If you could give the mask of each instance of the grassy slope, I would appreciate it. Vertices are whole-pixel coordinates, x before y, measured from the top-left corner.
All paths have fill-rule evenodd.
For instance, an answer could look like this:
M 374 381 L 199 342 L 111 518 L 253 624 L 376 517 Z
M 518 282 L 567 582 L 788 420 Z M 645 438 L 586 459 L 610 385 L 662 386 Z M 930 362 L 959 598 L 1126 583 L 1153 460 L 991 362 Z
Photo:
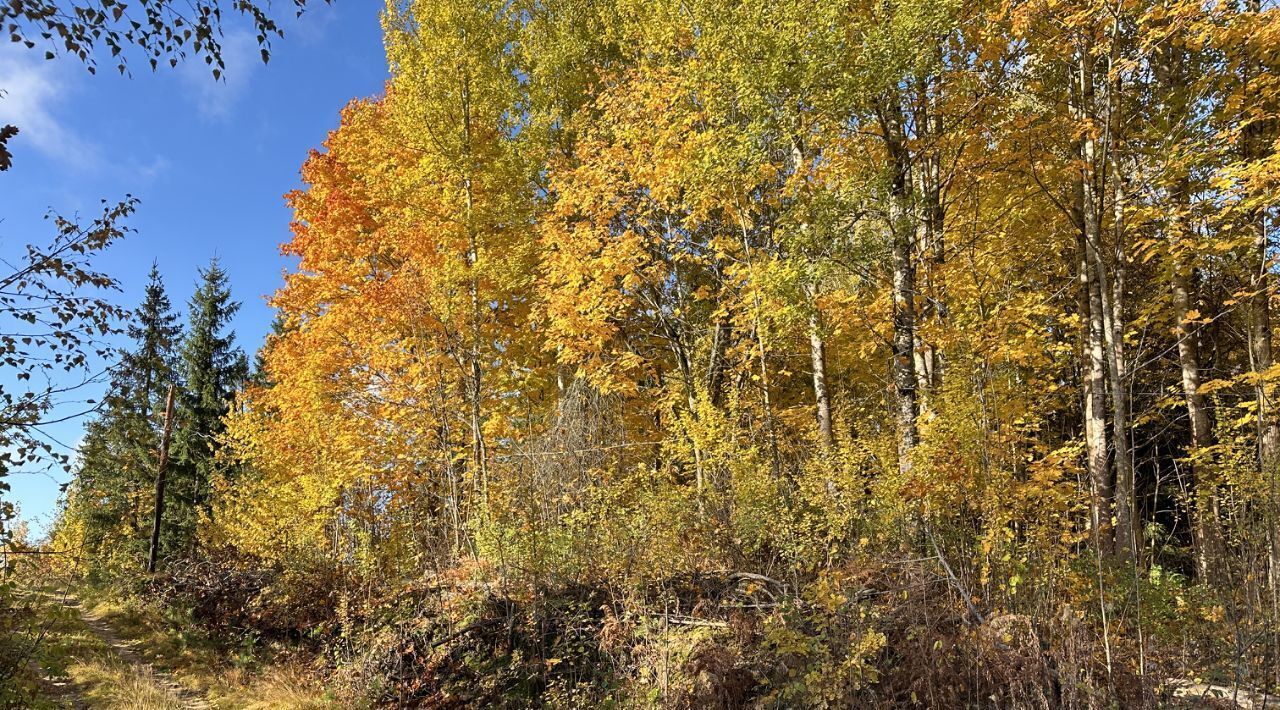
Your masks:
M 334 707 L 304 668 L 285 663 L 263 663 L 245 651 L 229 651 L 209 643 L 203 635 L 162 616 L 154 608 L 137 600 L 117 601 L 86 595 L 82 601 L 46 587 L 38 592 L 39 627 L 45 631 L 34 661 L 43 676 L 38 697 L 30 706 L 37 708 L 71 707 L 74 703 L 91 707 L 144 709 L 186 707 L 235 708 L 319 708 Z M 32 677 L 28 687 L 38 685 Z

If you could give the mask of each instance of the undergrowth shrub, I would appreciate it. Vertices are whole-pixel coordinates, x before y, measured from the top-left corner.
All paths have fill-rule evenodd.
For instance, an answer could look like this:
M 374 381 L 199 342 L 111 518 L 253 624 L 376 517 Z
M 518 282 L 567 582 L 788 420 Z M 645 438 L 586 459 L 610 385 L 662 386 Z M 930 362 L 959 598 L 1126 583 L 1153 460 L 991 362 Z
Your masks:
M 273 565 L 235 554 L 228 549 L 203 549 L 198 556 L 173 561 L 152 584 L 168 604 L 186 609 L 193 621 L 224 637 L 304 642 L 315 647 L 338 630 L 335 612 L 342 577 L 334 566 L 321 564 Z

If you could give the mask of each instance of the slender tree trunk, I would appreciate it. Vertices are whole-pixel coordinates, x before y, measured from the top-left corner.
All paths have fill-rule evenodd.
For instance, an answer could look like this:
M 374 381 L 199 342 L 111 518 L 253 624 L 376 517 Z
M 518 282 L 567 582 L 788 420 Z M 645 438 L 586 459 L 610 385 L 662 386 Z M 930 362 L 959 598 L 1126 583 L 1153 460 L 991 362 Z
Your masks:
M 1136 527 L 1135 475 L 1132 453 L 1130 403 L 1128 384 L 1128 367 L 1124 352 L 1124 303 L 1126 268 L 1124 220 L 1125 201 L 1124 184 L 1119 168 L 1122 161 L 1115 158 L 1119 151 L 1117 134 L 1120 81 L 1117 76 L 1105 83 L 1106 128 L 1093 170 L 1093 181 L 1097 186 L 1097 225 L 1092 252 L 1098 275 L 1098 284 L 1102 302 L 1106 352 L 1112 408 L 1112 438 L 1114 454 L 1115 485 L 1114 490 L 1115 552 L 1120 561 L 1131 562 L 1138 555 L 1138 537 Z M 1111 179 L 1113 220 L 1112 264 L 1109 270 L 1102 243 L 1102 218 L 1106 169 L 1109 163 L 1117 167 Z
M 1116 365 L 1114 386 L 1120 397 L 1121 404 L 1116 406 L 1117 416 L 1124 423 L 1121 427 L 1124 454 L 1124 485 L 1117 484 L 1117 497 L 1121 499 L 1122 511 L 1128 518 L 1121 521 L 1129 554 L 1136 560 L 1141 554 L 1141 533 L 1137 515 L 1136 482 L 1132 437 L 1131 378 L 1129 362 L 1125 354 L 1124 331 L 1126 312 L 1124 307 L 1127 277 L 1127 243 L 1125 229 L 1124 213 L 1126 205 L 1125 185 L 1118 171 L 1115 180 L 1115 250 L 1116 276 L 1113 289 L 1114 318 L 1113 339 Z
M 921 271 L 917 290 L 923 294 L 919 318 L 926 322 L 939 322 L 945 316 L 936 268 L 945 262 L 945 251 L 943 237 L 944 213 L 941 190 L 942 176 L 938 141 L 943 130 L 941 116 L 935 106 L 937 76 L 920 81 L 913 120 L 921 147 L 912 158 L 911 171 L 918 213 L 916 220 L 916 248 L 920 257 Z M 918 381 L 917 408 L 922 411 L 930 407 L 929 401 L 942 385 L 942 356 L 938 348 L 924 337 L 917 324 L 915 336 L 916 376 Z M 940 48 L 937 57 L 941 60 Z
M 706 374 L 706 387 L 711 404 L 715 407 L 719 407 L 723 402 L 724 354 L 729 336 L 730 325 L 725 317 L 717 319 L 714 324 Z
M 1211 445 L 1211 426 L 1203 396 L 1199 391 L 1200 381 L 1200 369 L 1197 339 L 1188 320 L 1188 314 L 1194 310 L 1191 281 L 1191 270 L 1185 263 L 1180 257 L 1175 265 L 1172 280 L 1173 305 L 1175 313 L 1175 327 L 1183 393 L 1191 428 L 1191 440 L 1193 451 Z
M 1187 263 L 1185 240 L 1186 224 L 1184 215 L 1189 208 L 1189 184 L 1184 176 L 1175 183 L 1171 195 L 1174 205 L 1174 217 L 1169 221 L 1174 259 L 1171 277 L 1172 296 L 1175 324 L 1174 329 L 1177 345 L 1183 393 L 1191 429 L 1191 451 L 1192 455 L 1212 444 L 1212 429 L 1203 396 L 1200 392 L 1200 367 L 1197 337 L 1188 316 L 1195 308 L 1192 282 L 1193 270 Z M 1197 572 L 1201 579 L 1210 581 L 1218 578 L 1217 564 L 1221 549 L 1218 526 L 1211 513 L 1212 505 L 1202 496 L 1198 496 L 1192 511 L 1192 531 L 1195 543 Z M 1196 476 L 1194 461 L 1191 466 L 1193 483 L 1199 493 L 1200 481 Z
M 916 378 L 914 358 L 914 306 L 912 297 L 914 290 L 914 271 L 910 253 L 910 237 L 897 232 L 894 236 L 893 276 L 894 331 L 893 346 L 894 376 L 897 404 L 897 413 L 899 468 L 902 473 L 909 473 L 912 468 L 911 455 L 917 443 L 916 414 Z
M 1091 132 L 1086 138 L 1086 199 L 1089 211 L 1085 219 L 1087 244 L 1095 266 L 1104 327 L 1105 352 L 1111 400 L 1111 426 L 1114 467 L 1113 511 L 1115 530 L 1114 554 L 1121 562 L 1131 562 L 1136 558 L 1138 540 L 1135 518 L 1135 475 L 1132 454 L 1127 364 L 1124 354 L 1124 304 L 1125 281 L 1124 184 L 1119 168 L 1112 174 L 1113 205 L 1113 225 L 1112 264 L 1108 264 L 1103 242 L 1102 224 L 1105 206 L 1108 164 L 1119 166 L 1119 107 L 1123 82 L 1115 67 L 1119 39 L 1113 33 L 1110 39 L 1111 49 L 1101 98 L 1093 99 L 1092 73 L 1082 73 L 1082 96 L 1088 99 L 1084 106 L 1100 105 L 1103 112 L 1101 135 L 1095 140 Z
M 1084 317 L 1084 424 L 1087 453 L 1086 463 L 1090 481 L 1091 519 L 1099 550 L 1108 557 L 1113 553 L 1112 508 L 1114 501 L 1113 488 L 1108 459 L 1108 445 L 1105 419 L 1108 360 L 1106 353 L 1107 329 L 1103 313 L 1102 287 L 1098 270 L 1101 260 L 1096 253 L 1101 229 L 1101 200 L 1094 168 L 1098 163 L 1097 139 L 1091 130 L 1085 130 L 1078 147 L 1082 170 L 1077 187 L 1075 211 L 1080 232 L 1078 241 L 1080 278 L 1082 292 L 1081 305 Z M 1081 127 L 1087 126 L 1093 95 L 1092 60 L 1087 47 L 1078 47 L 1074 70 L 1076 75 L 1071 94 L 1073 116 Z
M 763 410 L 771 451 L 773 476 L 777 477 L 781 475 L 781 462 L 776 423 L 773 412 L 769 376 L 767 349 L 761 314 L 763 306 L 758 287 L 752 286 L 753 309 L 753 328 L 757 349 Z M 739 208 L 738 213 L 740 235 L 749 267 L 754 265 L 753 252 L 750 241 L 750 235 L 745 215 L 745 208 Z
M 440 422 L 437 431 L 440 460 L 448 486 L 447 501 L 448 513 L 452 527 L 453 555 L 461 554 L 463 541 L 462 536 L 463 531 L 461 509 L 461 498 L 462 494 L 459 473 L 455 464 L 451 421 L 449 389 L 445 374 L 442 369 L 437 371 L 437 379 L 436 395 L 437 399 L 436 414 Z
M 1106 361 L 1112 408 L 1111 425 L 1115 474 L 1113 512 L 1115 524 L 1115 555 L 1122 560 L 1129 561 L 1137 552 L 1137 540 L 1135 528 L 1135 485 L 1130 432 L 1130 409 L 1127 385 L 1127 368 L 1123 352 L 1123 329 L 1121 292 L 1124 272 L 1117 266 L 1116 281 L 1108 287 L 1105 263 L 1097 263 L 1099 300 L 1102 310 Z M 1094 257 L 1100 257 L 1098 250 L 1094 250 Z
M 811 284 L 807 288 L 811 307 L 808 324 L 811 363 L 813 374 L 813 387 L 820 444 L 827 450 L 834 446 L 830 395 L 828 389 L 826 371 L 826 348 L 822 330 L 821 314 L 818 308 L 816 287 Z
M 831 405 L 826 372 L 826 348 L 823 331 L 822 315 L 818 303 L 818 285 L 812 278 L 804 287 L 809 300 L 808 333 L 809 337 L 813 387 L 816 415 L 820 445 L 829 451 L 834 445 Z M 797 131 L 792 137 L 792 150 L 793 172 L 798 175 L 806 169 L 803 142 Z M 804 224 L 801 229 L 807 229 L 808 225 Z
M 901 109 L 892 98 L 883 108 L 881 126 L 892 170 L 889 201 L 889 226 L 892 256 L 893 281 L 892 290 L 893 318 L 893 377 L 895 386 L 899 468 L 901 473 L 908 474 L 912 469 L 912 453 L 918 442 L 917 421 L 917 376 L 915 362 L 915 228 L 912 222 L 911 188 L 912 184 L 910 157 L 903 132 Z
M 760 298 L 758 292 L 754 295 L 755 307 L 754 324 L 753 328 L 757 345 L 760 371 L 762 401 L 768 433 L 771 452 L 772 466 L 775 477 L 781 475 L 781 464 L 776 425 L 773 413 L 767 356 L 767 349 L 760 315 L 761 307 Z
M 1277 418 L 1272 388 L 1264 375 L 1273 365 L 1272 334 L 1270 311 L 1270 299 L 1275 286 L 1269 270 L 1269 244 L 1265 214 L 1260 213 L 1252 219 L 1251 229 L 1253 235 L 1249 266 L 1250 270 L 1249 337 L 1251 368 L 1257 377 L 1255 388 L 1257 420 L 1257 444 L 1259 467 L 1262 474 L 1269 483 L 1273 507 L 1277 504 L 1276 489 L 1280 474 L 1280 423 Z M 1272 521 L 1269 560 L 1271 583 L 1275 588 L 1280 588 L 1280 529 Z
M 477 271 L 480 247 L 474 216 L 474 200 L 472 178 L 472 142 L 469 74 L 464 71 L 462 78 L 462 120 L 464 161 L 462 182 L 464 191 L 465 222 L 468 241 L 466 256 L 471 315 L 469 365 L 470 413 L 474 469 L 477 475 L 482 501 L 487 503 L 488 487 L 487 453 L 483 430 L 482 394 L 483 390 L 481 357 L 482 329 L 482 308 Z
M 146 570 L 149 574 L 155 572 L 158 558 L 160 537 L 165 505 L 165 493 L 170 441 L 173 427 L 175 386 L 170 385 L 166 399 L 165 416 L 158 455 L 154 495 L 154 512 Z
M 1275 284 L 1270 271 L 1267 216 L 1265 210 L 1259 210 L 1248 219 L 1253 242 L 1246 263 L 1249 270 L 1250 290 L 1248 336 L 1252 372 L 1259 375 L 1267 371 L 1273 364 L 1270 300 Z M 1257 426 L 1257 452 L 1260 472 L 1269 485 L 1269 578 L 1273 600 L 1280 595 L 1280 528 L 1276 519 L 1280 514 L 1280 420 L 1277 416 L 1273 390 L 1262 377 L 1258 377 L 1255 387 Z M 1256 120 L 1244 127 L 1241 143 L 1243 160 L 1252 162 L 1267 158 L 1271 153 L 1276 127 L 1273 119 Z M 1255 16 L 1262 12 L 1262 0 L 1246 0 L 1243 10 Z M 1257 105 L 1265 100 L 1256 87 L 1250 94 L 1251 103 Z M 1251 60 L 1246 79 L 1253 80 L 1259 67 Z
M 479 476 L 482 499 L 487 500 L 488 482 L 486 442 L 483 433 L 482 393 L 483 389 L 481 357 L 481 309 L 478 292 L 477 277 L 473 273 L 470 280 L 470 292 L 472 316 L 472 328 L 470 354 L 470 414 L 473 442 L 473 453 L 477 472 Z M 478 258 L 478 242 L 473 233 L 468 253 L 468 263 L 474 271 Z M 468 203 L 470 203 L 470 191 L 468 182 Z
M 675 356 L 685 394 L 690 420 L 696 423 L 699 419 L 698 402 L 692 363 L 678 324 L 670 323 L 665 326 L 669 334 L 671 348 Z M 690 436 L 690 443 L 694 457 L 696 489 L 700 495 L 704 491 L 705 481 L 705 455 L 696 437 Z
M 1086 464 L 1091 486 L 1091 521 L 1099 548 L 1108 557 L 1112 551 L 1111 509 L 1113 500 L 1113 489 L 1109 466 L 1105 415 L 1106 403 L 1106 359 L 1104 353 L 1104 327 L 1101 315 L 1101 299 L 1094 270 L 1082 236 L 1080 248 L 1082 252 L 1080 262 L 1082 289 L 1082 304 L 1084 311 L 1084 407 L 1086 452 Z
M 1277 504 L 1276 491 L 1280 468 L 1280 423 L 1277 419 L 1273 388 L 1264 375 L 1273 365 L 1270 301 L 1274 286 L 1269 267 L 1267 227 L 1265 215 L 1259 214 L 1253 220 L 1251 227 L 1253 235 L 1250 263 L 1251 275 L 1249 313 L 1249 338 L 1251 369 L 1257 377 L 1255 388 L 1257 420 L 1257 449 L 1260 472 L 1269 483 L 1272 508 Z M 1272 521 L 1269 549 L 1269 561 L 1271 584 L 1280 590 L 1280 529 Z

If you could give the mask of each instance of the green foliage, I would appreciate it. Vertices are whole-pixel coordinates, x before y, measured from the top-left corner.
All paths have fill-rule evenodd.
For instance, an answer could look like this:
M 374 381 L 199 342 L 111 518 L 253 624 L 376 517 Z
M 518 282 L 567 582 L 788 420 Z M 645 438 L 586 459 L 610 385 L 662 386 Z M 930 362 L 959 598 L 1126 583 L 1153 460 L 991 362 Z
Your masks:
M 59 544 L 92 561 L 92 575 L 100 581 L 126 579 L 134 575 L 146 557 L 153 499 L 151 495 L 167 390 L 176 384 L 176 348 L 180 330 L 157 268 L 153 265 L 143 302 L 135 312 L 125 331 L 134 344 L 120 354 L 101 413 L 87 425 L 78 454 L 74 480 L 54 537 Z
M 196 290 L 188 305 L 189 323 L 179 347 L 179 357 L 182 386 L 177 413 L 178 424 L 174 438 L 174 465 L 170 480 L 173 503 L 163 548 L 170 552 L 189 549 L 195 540 L 196 528 L 200 515 L 210 507 L 211 484 L 217 467 L 216 457 L 223 428 L 223 418 L 229 411 L 234 394 L 249 376 L 247 358 L 235 344 L 235 334 L 228 326 L 240 307 L 240 302 L 233 301 L 227 274 L 215 258 L 200 274 Z

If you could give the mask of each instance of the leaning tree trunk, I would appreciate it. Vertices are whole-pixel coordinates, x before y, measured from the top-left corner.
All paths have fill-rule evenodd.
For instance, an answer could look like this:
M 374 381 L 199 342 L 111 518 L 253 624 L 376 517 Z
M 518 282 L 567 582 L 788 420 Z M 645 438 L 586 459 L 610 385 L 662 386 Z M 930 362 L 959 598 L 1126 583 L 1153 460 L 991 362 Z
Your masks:
M 161 531 L 165 506 L 166 483 L 171 435 L 173 427 L 175 386 L 170 385 L 167 396 L 164 421 L 158 457 L 154 493 L 154 505 L 153 520 L 146 569 L 147 573 L 154 573 L 156 569 Z

